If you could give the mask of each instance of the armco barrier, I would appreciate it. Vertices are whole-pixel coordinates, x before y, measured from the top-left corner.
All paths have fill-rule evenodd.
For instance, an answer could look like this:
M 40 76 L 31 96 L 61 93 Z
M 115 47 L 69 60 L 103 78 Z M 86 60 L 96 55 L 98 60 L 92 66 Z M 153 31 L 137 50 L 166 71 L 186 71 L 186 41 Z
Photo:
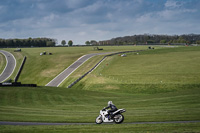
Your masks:
M 18 82 L 17 81 L 20 75 L 26 60 L 26 55 L 23 60 L 19 70 L 14 80 L 14 82 Z
M 104 56 L 95 66 L 83 75 L 76 80 L 67 87 L 68 88 L 70 88 L 78 82 L 87 75 L 95 69 L 106 57 L 111 56 L 118 54 L 128 53 L 132 52 L 136 52 L 145 51 L 143 50 L 138 50 L 136 51 L 126 51 L 114 53 Z
M 0 83 L 0 87 L 12 87 L 10 86 L 15 87 L 37 87 L 37 85 L 35 84 L 21 84 L 21 82 L 12 82 L 14 83 L 8 82 L 3 82 L 5 83 Z

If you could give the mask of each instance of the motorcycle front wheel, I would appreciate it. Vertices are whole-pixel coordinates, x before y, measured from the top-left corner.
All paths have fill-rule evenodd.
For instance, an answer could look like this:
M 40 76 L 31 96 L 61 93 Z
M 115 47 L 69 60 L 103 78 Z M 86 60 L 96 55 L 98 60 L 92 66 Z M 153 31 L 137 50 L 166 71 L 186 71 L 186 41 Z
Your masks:
M 119 115 L 114 116 L 114 122 L 117 124 L 119 124 L 123 122 L 124 120 L 124 116 L 121 114 L 117 114 Z
M 95 122 L 97 123 L 95 124 L 101 124 L 103 121 L 102 116 L 99 116 L 97 117 Z

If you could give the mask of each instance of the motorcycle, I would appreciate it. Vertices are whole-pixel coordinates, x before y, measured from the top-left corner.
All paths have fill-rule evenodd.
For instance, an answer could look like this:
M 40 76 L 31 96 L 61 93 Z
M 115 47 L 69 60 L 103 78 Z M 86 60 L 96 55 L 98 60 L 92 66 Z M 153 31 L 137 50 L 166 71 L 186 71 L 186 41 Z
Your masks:
M 104 109 L 102 110 L 100 110 L 100 115 L 97 117 L 95 122 L 97 123 L 95 124 L 100 124 L 104 122 L 107 123 L 116 122 L 114 123 L 119 124 L 123 122 L 124 120 L 124 115 L 123 117 L 122 113 L 125 112 L 127 111 L 124 109 L 119 109 L 116 111 L 112 113 L 112 117 L 108 114 L 108 110 Z

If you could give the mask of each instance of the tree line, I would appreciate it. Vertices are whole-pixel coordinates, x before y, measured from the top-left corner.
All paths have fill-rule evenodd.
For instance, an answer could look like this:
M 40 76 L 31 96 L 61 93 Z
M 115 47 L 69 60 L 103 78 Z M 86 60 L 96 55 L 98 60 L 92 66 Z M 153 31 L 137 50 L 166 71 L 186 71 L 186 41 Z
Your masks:
M 51 47 L 55 46 L 56 42 L 56 40 L 55 39 L 47 38 L 29 38 L 27 39 L 0 39 L 0 47 Z
M 159 35 L 149 34 L 146 34 L 142 35 L 135 35 L 131 36 L 119 37 L 108 40 L 100 41 L 98 42 L 94 40 L 88 41 L 85 42 L 86 45 L 126 45 L 143 44 L 179 44 L 177 43 L 186 44 L 200 44 L 200 34 L 193 34 L 175 35 Z

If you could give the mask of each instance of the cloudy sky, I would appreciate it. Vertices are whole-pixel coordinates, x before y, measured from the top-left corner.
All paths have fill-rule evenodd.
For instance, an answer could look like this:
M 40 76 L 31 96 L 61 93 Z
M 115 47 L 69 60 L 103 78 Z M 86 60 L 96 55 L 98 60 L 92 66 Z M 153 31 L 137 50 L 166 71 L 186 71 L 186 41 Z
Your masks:
M 200 33 L 200 0 L 0 0 L 0 38 L 9 38 L 48 37 L 58 39 L 58 43 L 60 44 L 61 40 L 73 40 L 74 44 L 85 44 L 85 41 L 90 40 L 107 40 L 115 37 L 149 33 L 150 34 L 170 34 L 168 35 L 181 34 Z

